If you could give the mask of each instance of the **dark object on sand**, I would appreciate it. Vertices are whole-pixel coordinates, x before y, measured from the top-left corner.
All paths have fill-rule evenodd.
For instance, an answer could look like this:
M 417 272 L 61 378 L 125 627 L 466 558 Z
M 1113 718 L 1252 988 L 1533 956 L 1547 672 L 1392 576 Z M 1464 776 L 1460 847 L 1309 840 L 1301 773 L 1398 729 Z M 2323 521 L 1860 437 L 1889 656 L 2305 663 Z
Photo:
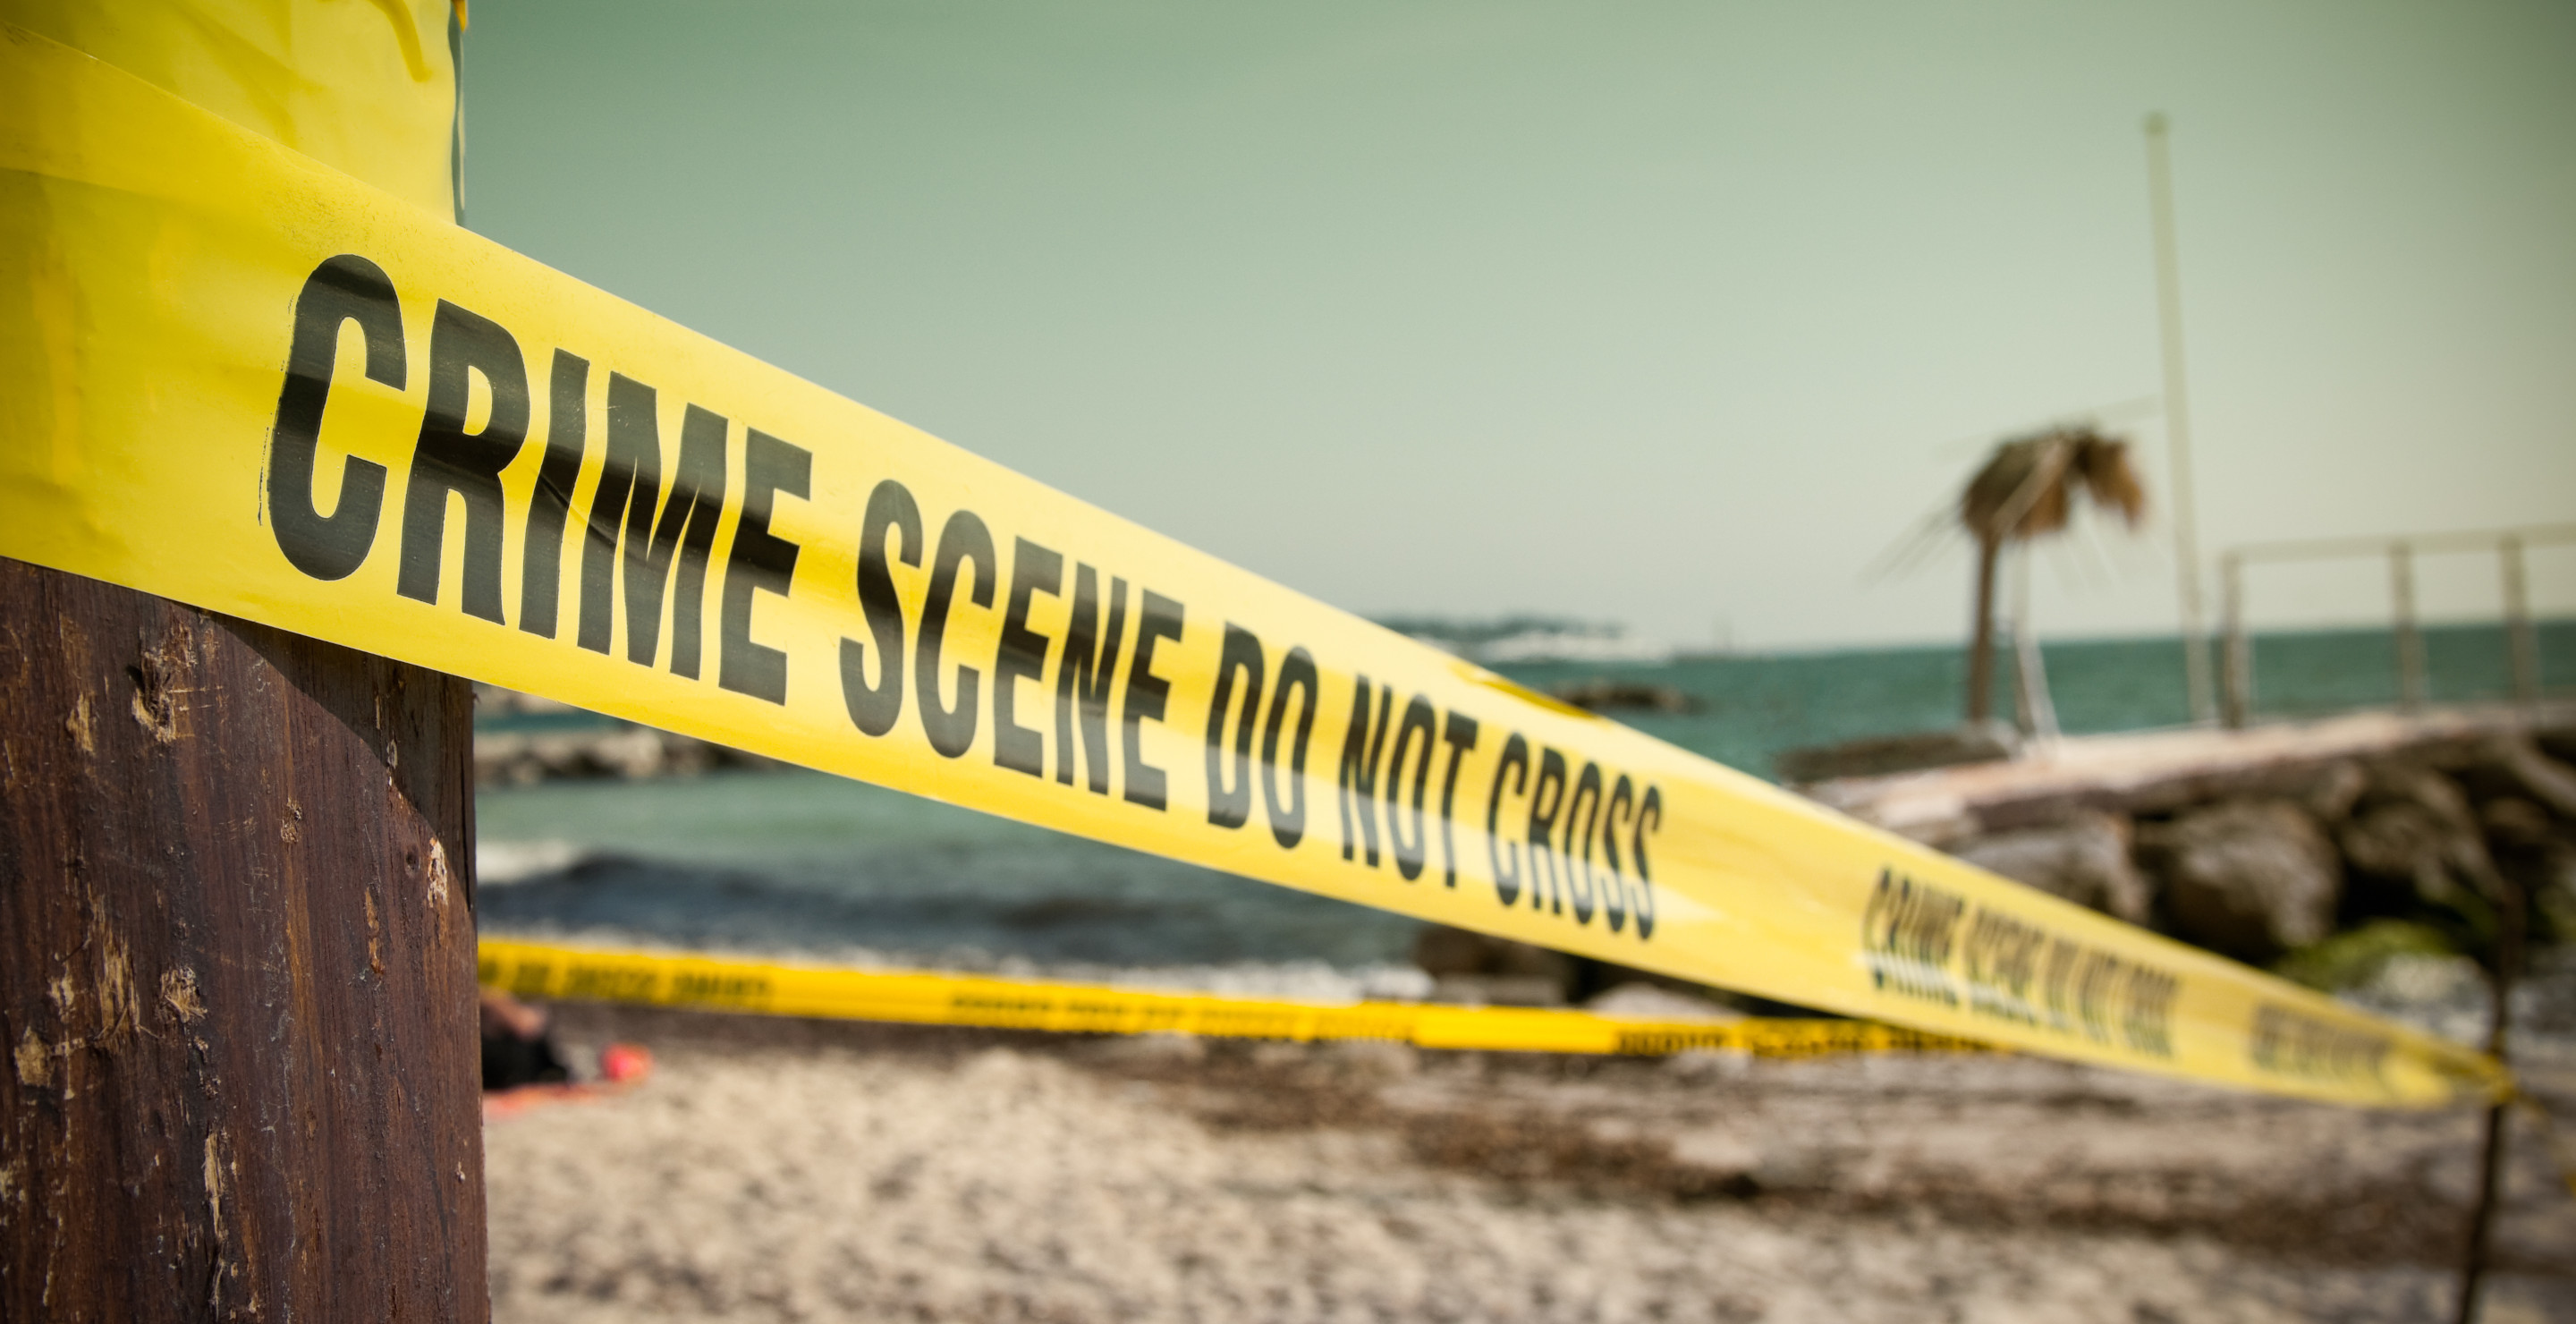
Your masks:
M 1565 1005 L 1577 991 L 1579 958 L 1543 948 L 1447 926 L 1435 925 L 1425 928 L 1415 940 L 1415 963 L 1435 980 L 1435 1000 L 1490 1005 L 1547 1006 Z
M 1737 1011 L 1762 1015 L 1815 1016 L 1812 1010 L 1719 990 L 1678 978 L 1593 958 L 1574 955 L 1435 923 L 1422 929 L 1413 947 L 1416 965 L 1434 978 L 1433 1001 L 1471 1005 L 1548 1007 L 1582 1004 L 1623 985 L 1641 984 L 1679 993 Z
M 487 1124 L 555 1105 L 596 1102 L 621 1095 L 641 1084 L 652 1073 L 653 1059 L 650 1051 L 637 1044 L 612 1042 L 601 1049 L 596 1078 L 576 1083 L 561 1078 L 541 1080 L 486 1092 L 482 1108 Z
M 569 1080 L 569 1071 L 552 1042 L 547 1014 L 494 989 L 481 990 L 480 1013 L 482 1088 L 489 1093 L 529 1084 L 558 1083 Z
M 1862 777 L 2012 759 L 2019 749 L 2019 737 L 2010 727 L 1998 722 L 1981 722 L 1947 730 L 1867 738 L 1782 751 L 1775 759 L 1775 769 L 1786 782 L 1803 784 L 1847 777 Z
M 1590 712 L 1646 711 L 1670 714 L 1686 714 L 1699 711 L 1702 705 L 1698 699 L 1673 686 L 1639 681 L 1594 677 L 1586 680 L 1559 685 L 1552 691 L 1553 697 Z

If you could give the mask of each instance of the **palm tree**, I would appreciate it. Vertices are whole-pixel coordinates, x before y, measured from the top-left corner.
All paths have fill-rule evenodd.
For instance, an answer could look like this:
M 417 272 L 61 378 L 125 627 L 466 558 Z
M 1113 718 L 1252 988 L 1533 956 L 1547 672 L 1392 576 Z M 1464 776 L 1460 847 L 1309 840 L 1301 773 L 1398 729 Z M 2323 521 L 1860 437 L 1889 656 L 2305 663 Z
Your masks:
M 2080 493 L 2097 507 L 2117 510 L 2134 529 L 2146 511 L 2144 488 L 2129 461 L 2127 443 L 2087 426 L 2063 426 L 2002 443 L 1970 481 L 1959 501 L 1958 518 L 1978 547 L 1976 590 L 1969 659 L 1967 720 L 1976 724 L 1988 718 L 1993 671 L 1994 596 L 2001 553 L 2008 542 L 2024 542 L 2066 529 Z

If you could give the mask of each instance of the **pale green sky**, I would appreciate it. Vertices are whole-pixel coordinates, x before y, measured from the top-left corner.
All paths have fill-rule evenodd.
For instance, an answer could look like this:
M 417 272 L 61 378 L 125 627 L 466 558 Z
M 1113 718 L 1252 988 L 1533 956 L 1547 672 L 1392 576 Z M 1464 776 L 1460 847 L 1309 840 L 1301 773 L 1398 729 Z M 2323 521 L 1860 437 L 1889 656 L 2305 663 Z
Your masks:
M 2172 115 L 2204 543 L 2576 520 L 2576 5 L 2562 3 L 1850 4 L 681 4 L 484 0 L 465 43 L 469 223 L 503 243 L 1040 479 L 1335 604 L 1368 614 L 1539 611 L 1622 621 L 1655 638 L 1704 643 L 1721 614 L 1751 647 L 1955 638 L 1964 623 L 1964 555 L 1870 587 L 1861 572 L 1963 480 L 1984 434 L 2160 389 L 2140 118 Z M 2042 559 L 2040 624 L 2063 634 L 2170 629 L 2169 553 L 2113 534 L 2097 556 Z M 2385 600 L 2380 566 L 2257 582 L 2256 609 L 2272 621 L 2365 616 Z M 2427 566 L 2428 607 L 2492 611 L 2492 563 Z M 2576 548 L 2534 560 L 2543 601 L 2576 610 Z M 2151 419 L 2137 433 L 2161 499 L 2163 442 Z

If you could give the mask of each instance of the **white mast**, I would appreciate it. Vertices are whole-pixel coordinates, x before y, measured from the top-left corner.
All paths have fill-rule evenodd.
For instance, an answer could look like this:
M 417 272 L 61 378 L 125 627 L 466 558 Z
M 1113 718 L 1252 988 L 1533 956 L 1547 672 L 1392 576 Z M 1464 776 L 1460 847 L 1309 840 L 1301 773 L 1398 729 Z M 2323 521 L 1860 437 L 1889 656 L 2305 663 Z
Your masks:
M 2170 498 L 2176 551 L 2181 625 L 2190 711 L 2194 722 L 2215 721 L 2217 713 L 2205 628 L 2194 503 L 2175 226 L 2166 117 L 2160 112 L 2150 114 L 2145 121 L 2164 374 L 2164 418 L 2172 476 Z

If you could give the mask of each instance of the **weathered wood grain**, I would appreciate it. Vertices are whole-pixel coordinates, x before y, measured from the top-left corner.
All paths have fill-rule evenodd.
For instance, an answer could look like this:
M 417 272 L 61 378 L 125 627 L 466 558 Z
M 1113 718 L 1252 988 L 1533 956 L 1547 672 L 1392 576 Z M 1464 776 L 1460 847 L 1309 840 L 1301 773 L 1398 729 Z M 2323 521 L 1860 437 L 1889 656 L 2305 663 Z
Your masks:
M 470 690 L 465 681 L 68 575 L 0 559 L 0 1026 L 13 1066 L 0 1074 L 0 1320 L 485 1320 L 484 1197 L 474 1007 Z

